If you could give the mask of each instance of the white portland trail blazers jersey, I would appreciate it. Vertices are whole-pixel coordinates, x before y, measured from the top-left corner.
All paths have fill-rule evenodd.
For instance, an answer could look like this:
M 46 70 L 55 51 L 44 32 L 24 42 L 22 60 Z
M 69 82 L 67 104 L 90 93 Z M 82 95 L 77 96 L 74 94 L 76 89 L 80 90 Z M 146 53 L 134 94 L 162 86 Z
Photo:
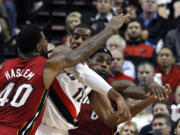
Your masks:
M 78 124 L 76 118 L 80 110 L 81 104 L 85 100 L 86 100 L 87 95 L 90 93 L 91 89 L 90 87 L 85 86 L 76 79 L 71 73 L 64 72 L 59 74 L 53 82 L 50 88 L 49 95 L 46 106 L 43 118 L 42 123 L 37 132 L 36 131 L 36 135 L 49 135 L 47 134 L 55 135 L 67 134 L 67 130 L 75 128 Z M 57 133 L 58 134 L 53 134 L 52 131 Z
M 66 69 L 66 72 L 60 73 L 53 82 L 50 88 L 49 95 L 47 102 L 47 104 L 41 126 L 39 127 L 37 133 L 36 131 L 36 135 L 63 135 L 67 134 L 68 130 L 74 128 L 78 125 L 76 119 L 76 118 L 80 110 L 81 102 L 85 103 L 86 99 L 88 99 L 87 96 L 91 91 L 91 88 L 96 91 L 103 94 L 107 94 L 108 91 L 112 88 L 109 84 L 86 65 L 80 63 L 75 66 L 76 67 Z M 82 84 L 86 84 L 91 87 L 88 87 Z M 73 76 L 74 74 L 78 80 Z M 81 81 L 82 83 L 78 82 Z

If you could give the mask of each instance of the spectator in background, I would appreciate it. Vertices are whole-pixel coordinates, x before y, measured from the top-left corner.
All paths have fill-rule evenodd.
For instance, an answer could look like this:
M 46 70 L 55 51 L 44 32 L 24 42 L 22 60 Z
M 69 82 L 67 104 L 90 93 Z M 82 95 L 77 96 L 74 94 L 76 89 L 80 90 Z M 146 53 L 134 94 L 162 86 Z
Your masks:
M 139 17 L 140 17 L 140 18 L 144 24 L 145 28 L 149 31 L 149 35 L 147 41 L 146 39 L 146 44 L 150 45 L 156 48 L 156 46 L 159 40 L 163 38 L 164 39 L 166 35 L 167 30 L 166 28 L 166 24 L 167 20 L 159 16 L 157 12 L 158 9 L 157 0 L 141 0 L 142 13 L 141 13 Z
M 141 63 L 140 63 L 137 68 L 137 76 L 139 83 L 139 85 L 145 86 L 146 85 L 153 81 L 154 75 L 154 67 L 151 63 L 145 62 Z
M 123 9 L 124 3 L 126 1 L 122 0 L 113 0 L 113 5 L 112 10 L 115 15 L 116 15 L 117 10 L 119 10 Z
M 130 125 L 124 125 L 122 128 L 121 126 L 120 132 L 119 130 L 120 135 L 138 135 L 138 133 L 137 124 L 135 122 L 131 122 Z
M 70 45 L 69 40 L 71 38 L 69 38 L 72 33 L 74 27 L 81 23 L 81 18 L 82 16 L 80 12 L 72 12 L 68 14 L 65 21 L 66 25 L 66 29 L 67 35 L 62 38 L 61 40 L 61 44 L 68 44 L 66 45 L 70 46 L 69 43 Z
M 180 68 L 179 66 L 174 64 L 175 60 L 174 54 L 173 53 L 171 49 L 166 47 L 162 48 L 158 54 L 157 58 L 158 66 L 155 70 L 156 73 L 160 73 L 161 75 L 162 83 L 163 85 L 167 83 L 169 84 L 172 90 L 172 92 L 170 96 L 169 97 L 169 102 L 171 105 L 174 101 L 174 96 L 175 90 L 180 84 L 180 75 L 179 77 L 180 72 Z
M 119 50 L 120 52 L 124 54 L 125 46 L 126 48 L 126 43 L 125 41 L 121 36 L 117 35 L 113 35 L 107 40 L 106 44 L 106 48 L 111 51 L 115 50 Z M 124 58 L 124 62 L 122 66 L 122 71 L 124 74 L 133 78 L 135 78 L 136 74 L 135 76 L 135 67 L 132 62 L 125 59 Z
M 0 17 L 4 17 L 2 18 L 7 19 L 8 17 L 7 11 L 5 5 L 5 4 L 3 0 L 0 0 Z
M 96 16 L 94 17 L 94 21 L 93 28 L 95 29 L 95 33 L 97 33 L 101 31 L 105 26 L 105 23 L 109 22 L 113 16 L 114 15 L 112 11 L 112 3 L 113 5 L 112 1 L 114 0 L 97 0 L 96 6 L 97 12 Z
M 152 105 L 152 111 L 153 117 L 158 114 L 165 114 L 169 116 L 171 115 L 171 110 L 169 106 L 169 104 L 164 101 L 159 101 L 157 102 Z M 152 123 L 149 124 L 145 126 L 140 130 L 139 135 L 143 135 L 147 134 L 152 131 Z M 171 124 L 172 126 L 171 135 L 173 135 L 173 128 L 175 124 L 174 121 L 170 120 L 172 124 Z
M 7 22 L 2 18 L 0 18 L 0 46 L 1 46 L 11 38 L 10 33 Z
M 166 37 L 165 41 L 164 45 L 165 43 L 165 47 L 171 48 L 171 49 L 173 52 L 176 59 L 176 63 L 179 64 L 180 64 L 180 37 L 179 39 L 180 35 L 180 25 L 177 25 L 179 26 L 175 29 L 169 31 Z
M 8 21 L 10 29 L 10 31 L 11 35 L 15 34 L 15 31 L 14 31 L 16 27 L 17 15 L 16 9 L 15 5 L 14 0 L 6 0 L 6 5 L 8 16 Z
M 180 135 L 180 120 L 179 118 L 176 122 L 176 123 L 174 131 L 174 135 Z
M 115 80 L 125 80 L 134 81 L 134 78 L 132 78 L 128 76 L 124 75 L 124 73 L 122 71 L 122 66 L 124 62 L 124 57 L 123 53 L 117 50 L 112 50 L 114 51 L 111 51 L 112 56 L 111 69 L 111 75 L 108 79 L 108 83 L 110 83 Z
M 137 71 L 137 66 L 142 62 L 147 61 L 152 63 L 156 63 L 154 61 L 156 53 L 155 54 L 155 49 L 152 47 L 147 45 L 144 41 L 142 37 L 142 26 L 140 21 L 136 19 L 133 19 L 128 22 L 126 32 L 126 42 L 127 42 L 124 55 L 125 55 L 125 59 L 126 59 L 132 62 L 135 66 L 135 67 Z
M 165 114 L 158 114 L 154 116 L 152 123 L 152 129 L 154 130 L 152 130 L 154 134 L 156 132 L 157 134 L 157 132 L 162 134 L 163 135 L 170 135 L 171 129 L 171 121 L 170 116 L 169 116 Z
M 180 120 L 180 87 L 179 85 L 176 89 L 175 96 L 175 104 L 171 105 L 172 114 L 171 115 L 172 120 L 177 121 L 179 118 Z

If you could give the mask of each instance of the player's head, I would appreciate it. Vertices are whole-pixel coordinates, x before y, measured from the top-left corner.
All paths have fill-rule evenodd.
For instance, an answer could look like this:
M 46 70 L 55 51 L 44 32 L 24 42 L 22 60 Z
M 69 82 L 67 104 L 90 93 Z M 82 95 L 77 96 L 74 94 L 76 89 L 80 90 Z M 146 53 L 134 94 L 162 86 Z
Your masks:
M 89 58 L 87 62 L 90 68 L 91 68 L 101 76 L 105 79 L 108 77 L 110 71 L 110 67 L 112 60 L 112 56 L 110 52 L 110 51 L 105 48 L 101 47 L 103 48 L 101 48 L 95 53 L 91 56 Z
M 19 49 L 22 54 L 30 54 L 37 53 L 35 54 L 39 53 L 39 55 L 46 56 L 47 56 L 47 42 L 44 35 L 42 31 L 39 27 L 35 26 L 29 26 L 25 28 L 21 30 L 22 31 L 18 34 L 16 39 L 17 45 Z
M 94 34 L 92 27 L 90 25 L 82 23 L 83 24 L 80 24 L 74 27 L 73 31 L 72 36 L 70 39 L 70 46 L 73 50 L 74 49 L 81 45 L 84 41 L 88 39 L 92 36 L 93 36 L 93 32 Z

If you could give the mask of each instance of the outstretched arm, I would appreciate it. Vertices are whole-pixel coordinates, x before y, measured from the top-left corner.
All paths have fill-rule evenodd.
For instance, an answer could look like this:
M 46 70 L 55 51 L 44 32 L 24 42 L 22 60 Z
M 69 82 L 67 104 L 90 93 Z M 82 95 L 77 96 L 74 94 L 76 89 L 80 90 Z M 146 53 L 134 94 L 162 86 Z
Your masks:
M 142 86 L 135 86 L 132 82 L 125 80 L 122 80 L 118 81 L 113 81 L 111 84 L 112 87 L 117 91 L 125 98 L 141 99 L 145 99 L 147 98 L 147 94 L 153 95 L 160 100 L 163 100 L 168 97 L 167 93 L 165 88 L 161 86 L 154 82 L 149 83 L 148 85 Z
M 129 120 L 129 118 L 127 114 L 125 113 L 124 108 L 125 108 L 126 110 L 127 106 L 122 99 L 122 102 L 120 110 L 116 111 L 114 109 L 111 104 L 112 103 L 108 100 L 107 96 L 100 94 L 96 92 L 92 92 L 90 96 L 89 97 L 90 102 L 93 109 L 104 122 L 108 127 L 114 127 L 121 123 Z M 145 99 L 142 101 L 133 106 L 131 106 L 129 107 L 132 118 L 133 117 L 138 113 L 140 112 L 149 105 L 159 100 L 152 95 L 151 95 L 146 99 Z M 171 90 L 170 89 L 169 85 L 166 85 L 166 93 L 169 94 Z
M 128 18 L 128 16 L 124 15 L 121 14 L 121 15 L 114 17 L 111 20 L 106 26 L 106 28 L 98 34 L 94 36 L 86 41 L 81 45 L 77 48 L 72 51 L 69 50 L 66 54 L 62 55 L 61 53 L 56 52 L 55 51 L 56 55 L 52 55 L 47 61 L 45 65 L 44 78 L 44 83 L 46 88 L 50 88 L 49 87 L 52 82 L 54 78 L 57 74 L 61 70 L 65 68 L 70 67 L 78 63 L 83 61 L 99 49 L 106 41 L 106 40 L 120 28 Z M 55 48 L 55 50 L 60 50 L 57 48 Z M 52 75 L 46 75 L 50 73 Z

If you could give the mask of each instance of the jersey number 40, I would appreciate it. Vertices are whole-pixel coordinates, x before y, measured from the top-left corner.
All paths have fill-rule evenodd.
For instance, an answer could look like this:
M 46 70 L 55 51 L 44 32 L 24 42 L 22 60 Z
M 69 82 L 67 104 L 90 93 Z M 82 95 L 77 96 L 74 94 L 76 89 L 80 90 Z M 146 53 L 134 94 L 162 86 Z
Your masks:
M 7 104 L 9 102 L 10 102 L 10 105 L 14 107 L 19 107 L 23 106 L 26 102 L 26 101 L 33 90 L 33 88 L 31 84 L 22 84 L 19 86 L 18 87 L 15 94 L 12 99 L 12 101 L 9 101 L 9 99 L 10 98 L 8 98 L 12 90 L 14 89 L 15 83 L 11 83 L 13 82 L 10 83 L 1 91 L 0 96 L 0 107 L 4 107 L 6 103 Z M 22 94 L 23 91 L 23 96 Z

